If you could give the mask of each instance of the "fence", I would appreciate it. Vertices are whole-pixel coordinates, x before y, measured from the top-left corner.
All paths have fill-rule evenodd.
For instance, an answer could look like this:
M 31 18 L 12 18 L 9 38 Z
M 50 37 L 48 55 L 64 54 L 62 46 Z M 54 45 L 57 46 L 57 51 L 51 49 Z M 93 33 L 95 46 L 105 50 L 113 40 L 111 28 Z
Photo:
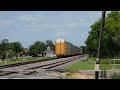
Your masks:
M 120 64 L 116 64 L 115 61 L 120 61 L 120 59 L 110 59 L 109 64 L 114 65 L 112 69 L 115 69 L 115 65 L 120 65 Z M 114 64 L 111 64 L 111 61 L 114 61 Z

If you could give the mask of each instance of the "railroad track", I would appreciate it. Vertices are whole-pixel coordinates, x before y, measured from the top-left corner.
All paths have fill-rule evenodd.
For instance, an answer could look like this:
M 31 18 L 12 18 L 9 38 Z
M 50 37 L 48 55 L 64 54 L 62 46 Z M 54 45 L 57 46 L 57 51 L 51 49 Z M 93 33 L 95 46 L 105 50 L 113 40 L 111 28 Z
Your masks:
M 10 75 L 11 74 L 15 74 L 17 72 L 9 71 L 0 71 L 0 76 Z
M 50 59 L 38 60 L 32 61 L 26 62 L 28 61 L 24 62 L 18 63 L 6 65 L 0 66 L 0 69 L 8 68 L 18 66 L 29 64 L 35 63 L 42 62 L 50 60 L 54 60 L 59 58 L 54 58 L 56 59 Z
M 61 61 L 59 61 L 51 63 L 38 66 L 31 67 L 23 70 L 24 71 L 1 71 L 0 76 L 5 76 L 13 74 L 16 74 L 23 73 L 23 75 L 29 75 L 33 73 L 34 73 L 34 69 L 35 69 L 39 68 L 48 70 L 56 67 L 67 63 L 71 62 L 75 60 L 77 60 L 85 55 L 80 55 L 82 56 L 73 57 L 75 58 L 68 59 Z M 18 64 L 20 65 L 13 65 L 12 67 L 23 65 L 23 64 Z M 26 64 L 31 64 L 32 63 L 28 63 Z M 7 68 L 9 67 L 4 67 Z M 39 62 L 41 62 L 40 60 Z M 37 63 L 37 62 L 36 61 L 36 63 Z M 11 67 L 11 66 L 10 65 L 10 67 Z M 24 64 L 24 65 L 25 65 L 25 64 Z
M 79 58 L 75 58 L 71 59 L 62 61 L 60 61 L 53 63 L 43 65 L 39 66 L 26 69 L 24 70 L 38 69 L 36 68 L 49 69 L 54 68 L 54 67 L 62 65 L 75 60 Z
M 38 63 L 38 62 L 42 62 L 50 60 L 55 60 L 59 58 L 50 58 L 52 59 L 48 59 L 38 60 L 32 61 L 26 62 L 28 61 L 24 62 L 18 63 L 6 65 L 0 66 L 0 69 L 8 68 L 18 66 L 29 64 Z

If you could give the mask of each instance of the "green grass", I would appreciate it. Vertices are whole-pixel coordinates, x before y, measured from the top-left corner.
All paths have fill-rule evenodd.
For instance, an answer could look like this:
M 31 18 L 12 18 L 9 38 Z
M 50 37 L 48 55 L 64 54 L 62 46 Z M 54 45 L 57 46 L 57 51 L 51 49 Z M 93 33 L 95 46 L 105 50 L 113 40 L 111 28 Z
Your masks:
M 103 70 L 111 70 L 113 66 L 108 64 L 100 64 L 100 69 Z
M 81 61 L 81 60 L 76 63 L 72 65 L 65 69 L 68 70 L 94 70 L 95 68 L 95 61 L 96 63 L 95 58 L 89 58 L 88 61 Z M 102 70 L 111 70 L 113 67 L 113 65 L 110 65 L 113 64 L 113 61 L 111 61 L 111 64 L 109 64 L 109 59 L 101 59 L 100 63 L 100 67 L 98 67 Z M 120 65 L 115 65 L 115 68 L 113 69 L 120 69 Z M 120 61 L 116 61 L 116 64 L 120 64 Z
M 113 63 L 114 65 L 114 61 L 112 60 L 110 61 L 110 59 L 101 59 L 100 63 L 103 64 L 109 64 L 109 60 L 112 65 Z M 116 64 L 120 64 L 120 61 L 115 61 Z
M 114 66 L 114 65 L 106 64 L 100 64 L 100 69 L 103 70 L 111 70 Z M 120 65 L 115 65 L 115 66 L 114 70 L 115 69 L 120 69 Z
M 89 59 L 87 60 L 89 61 L 81 61 L 81 60 L 76 63 L 72 65 L 65 69 L 70 70 L 94 70 L 95 63 L 95 59 L 93 58 Z
M 114 63 L 113 59 L 111 62 L 110 59 L 101 59 L 100 64 L 100 69 L 105 70 L 111 70 L 113 67 L 113 65 L 111 65 L 112 64 L 114 64 Z M 115 67 L 114 69 L 120 69 L 120 65 L 115 65 Z M 115 61 L 115 64 L 119 64 L 120 64 L 120 61 Z M 110 63 L 109 65 L 109 61 L 110 61 L 111 64 Z

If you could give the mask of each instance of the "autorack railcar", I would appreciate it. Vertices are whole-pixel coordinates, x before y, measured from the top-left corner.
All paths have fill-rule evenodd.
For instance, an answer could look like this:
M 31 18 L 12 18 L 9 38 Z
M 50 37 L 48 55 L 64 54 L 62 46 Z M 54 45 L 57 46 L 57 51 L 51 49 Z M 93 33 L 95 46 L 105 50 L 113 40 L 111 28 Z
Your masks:
M 57 39 L 55 42 L 55 53 L 57 57 L 70 56 L 76 55 L 80 54 L 80 50 L 79 47 L 78 47 L 71 43 L 66 41 L 63 39 Z

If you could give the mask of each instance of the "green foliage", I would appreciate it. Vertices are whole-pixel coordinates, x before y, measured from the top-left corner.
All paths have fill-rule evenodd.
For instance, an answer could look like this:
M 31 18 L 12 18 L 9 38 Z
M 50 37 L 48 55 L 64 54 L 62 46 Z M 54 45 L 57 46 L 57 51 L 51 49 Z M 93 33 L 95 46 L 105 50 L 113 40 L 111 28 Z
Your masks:
M 29 47 L 29 55 L 36 56 L 38 56 L 38 54 L 43 54 L 43 53 L 46 49 L 46 45 L 42 42 L 40 41 L 35 42 L 34 44 Z
M 8 39 L 3 39 L 0 44 L 0 49 L 1 53 L 5 51 L 6 49 L 7 51 Z
M 1 39 L 0 48 L 0 56 L 3 60 L 7 58 L 11 58 L 17 54 L 17 53 L 22 51 L 22 46 L 19 42 L 15 42 L 11 43 L 13 42 L 9 43 L 8 40 L 9 39 L 3 39 L 2 41 Z
M 46 46 L 50 46 L 51 50 L 55 51 L 55 47 L 54 43 L 50 40 L 47 40 L 46 42 Z
M 20 42 L 15 42 L 13 43 L 12 43 L 14 47 L 13 50 L 14 51 L 17 53 L 20 52 L 24 51 L 23 50 L 22 46 Z
M 35 42 L 34 44 L 29 47 L 29 55 L 36 56 L 38 56 L 38 54 L 43 54 L 44 52 L 47 48 L 47 46 L 50 46 L 51 50 L 55 50 L 55 46 L 53 42 L 50 40 L 48 40 L 44 43 L 40 41 Z
M 105 19 L 105 23 L 103 35 L 102 42 L 102 46 L 101 57 L 107 57 L 112 58 L 116 56 L 118 57 L 120 53 L 120 12 L 118 11 L 113 11 L 107 15 Z M 91 25 L 90 29 L 91 27 L 91 32 L 90 30 L 89 35 L 86 41 L 85 41 L 87 48 L 87 50 L 89 54 L 94 56 L 95 57 L 97 53 L 98 44 L 100 29 L 100 23 L 101 23 L 100 19 L 97 21 L 92 25 Z
M 11 58 L 15 56 L 16 55 L 15 51 L 11 50 L 9 50 L 8 53 L 8 58 Z
M 76 70 L 74 71 L 79 70 L 94 70 L 95 63 L 95 59 L 91 58 L 87 60 L 81 60 L 74 64 L 66 68 L 66 70 Z
M 7 47 L 8 43 L 8 39 L 3 39 L 0 44 L 0 56 L 2 59 L 3 61 L 6 57 L 6 53 L 8 49 Z
M 82 51 L 81 50 L 82 54 L 84 54 L 86 53 L 86 46 L 80 46 L 80 48 Z

